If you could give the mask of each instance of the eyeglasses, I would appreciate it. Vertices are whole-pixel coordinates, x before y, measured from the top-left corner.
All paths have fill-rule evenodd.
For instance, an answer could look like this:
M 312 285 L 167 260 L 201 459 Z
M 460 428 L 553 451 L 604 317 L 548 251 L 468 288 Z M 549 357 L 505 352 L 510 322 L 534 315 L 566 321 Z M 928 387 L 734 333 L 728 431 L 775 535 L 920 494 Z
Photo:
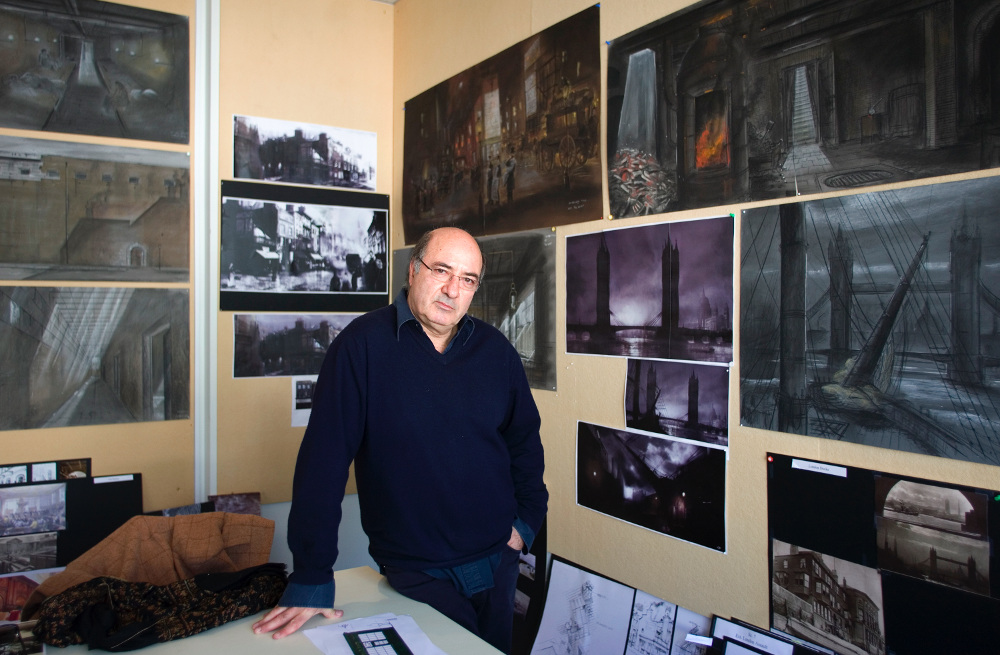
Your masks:
M 418 257 L 418 261 L 423 265 L 431 277 L 440 282 L 446 283 L 450 282 L 453 277 L 458 280 L 460 288 L 465 291 L 474 291 L 479 288 L 480 282 L 479 278 L 466 275 L 453 274 L 448 268 L 438 266 L 434 267 L 427 265 L 422 258 Z

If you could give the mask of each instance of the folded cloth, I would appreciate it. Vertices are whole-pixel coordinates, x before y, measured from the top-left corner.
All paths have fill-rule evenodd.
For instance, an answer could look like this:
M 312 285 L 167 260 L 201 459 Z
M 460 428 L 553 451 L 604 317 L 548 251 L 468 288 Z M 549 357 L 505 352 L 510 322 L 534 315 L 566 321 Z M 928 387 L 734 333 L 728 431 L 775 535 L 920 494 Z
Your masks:
M 96 545 L 69 563 L 63 571 L 47 578 L 32 592 L 22 612 L 22 620 L 32 619 L 45 598 L 97 577 L 107 576 L 127 581 L 163 585 L 191 578 L 202 573 L 232 572 L 267 563 L 269 559 L 275 522 L 258 516 L 223 512 L 168 517 L 135 516 Z
M 279 600 L 287 584 L 284 563 L 269 563 L 235 572 L 201 574 L 188 579 L 160 586 L 142 582 L 132 582 L 110 577 L 97 577 L 46 598 L 41 605 L 33 632 L 43 643 L 60 647 L 86 643 L 90 647 L 115 652 L 135 650 L 153 644 L 187 637 L 274 606 Z

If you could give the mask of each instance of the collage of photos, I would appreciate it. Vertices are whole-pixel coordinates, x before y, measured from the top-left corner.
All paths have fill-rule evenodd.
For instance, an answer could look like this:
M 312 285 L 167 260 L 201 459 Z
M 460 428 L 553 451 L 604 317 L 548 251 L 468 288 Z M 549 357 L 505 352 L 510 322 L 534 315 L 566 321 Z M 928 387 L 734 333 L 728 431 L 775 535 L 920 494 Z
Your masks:
M 625 430 L 579 422 L 577 440 L 577 504 L 621 520 L 719 551 L 726 551 L 726 466 L 729 442 L 729 374 L 733 359 L 734 245 L 735 218 L 731 216 L 621 228 L 566 237 L 566 353 L 626 358 L 626 372 L 623 413 Z
M 1000 638 L 1000 552 L 1000 491 L 965 487 L 887 474 L 879 471 L 797 459 L 786 455 L 768 454 L 768 516 L 771 539 L 771 623 L 774 630 L 824 646 L 841 655 L 885 655 L 895 653 L 990 653 Z M 925 630 L 928 624 L 949 626 L 947 631 Z

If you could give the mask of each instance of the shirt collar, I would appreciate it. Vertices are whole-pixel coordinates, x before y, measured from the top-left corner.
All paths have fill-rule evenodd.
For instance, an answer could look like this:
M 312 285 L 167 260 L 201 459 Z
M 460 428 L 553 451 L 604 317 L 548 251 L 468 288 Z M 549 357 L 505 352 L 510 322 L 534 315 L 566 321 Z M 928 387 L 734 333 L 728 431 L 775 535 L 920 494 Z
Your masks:
M 407 289 L 401 289 L 394 300 L 393 304 L 396 309 L 397 339 L 398 341 L 400 331 L 405 323 L 412 321 L 422 328 L 409 307 L 407 300 Z M 451 345 L 457 341 L 464 345 L 472 335 L 474 328 L 474 322 L 467 313 L 460 321 L 458 330 L 455 336 L 448 345 L 446 352 L 451 348 Z

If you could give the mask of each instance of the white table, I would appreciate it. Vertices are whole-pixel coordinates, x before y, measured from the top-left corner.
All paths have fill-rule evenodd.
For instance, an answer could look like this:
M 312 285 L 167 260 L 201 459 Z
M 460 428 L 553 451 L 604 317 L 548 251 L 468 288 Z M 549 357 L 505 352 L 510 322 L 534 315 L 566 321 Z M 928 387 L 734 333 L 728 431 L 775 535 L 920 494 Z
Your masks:
M 420 628 L 436 646 L 450 655 L 500 655 L 500 651 L 443 615 L 428 605 L 406 598 L 391 588 L 384 577 L 369 567 L 365 566 L 336 572 L 336 607 L 344 611 L 343 619 L 331 620 L 318 616 L 309 620 L 302 629 L 292 635 L 276 641 L 268 634 L 254 635 L 250 627 L 263 613 L 226 624 L 191 637 L 150 646 L 135 652 L 153 655 L 207 654 L 214 655 L 314 655 L 321 653 L 301 631 L 346 619 L 360 618 L 385 613 L 412 616 Z M 79 655 L 105 651 L 89 651 L 84 644 L 61 649 L 47 646 L 47 652 L 69 655 Z

